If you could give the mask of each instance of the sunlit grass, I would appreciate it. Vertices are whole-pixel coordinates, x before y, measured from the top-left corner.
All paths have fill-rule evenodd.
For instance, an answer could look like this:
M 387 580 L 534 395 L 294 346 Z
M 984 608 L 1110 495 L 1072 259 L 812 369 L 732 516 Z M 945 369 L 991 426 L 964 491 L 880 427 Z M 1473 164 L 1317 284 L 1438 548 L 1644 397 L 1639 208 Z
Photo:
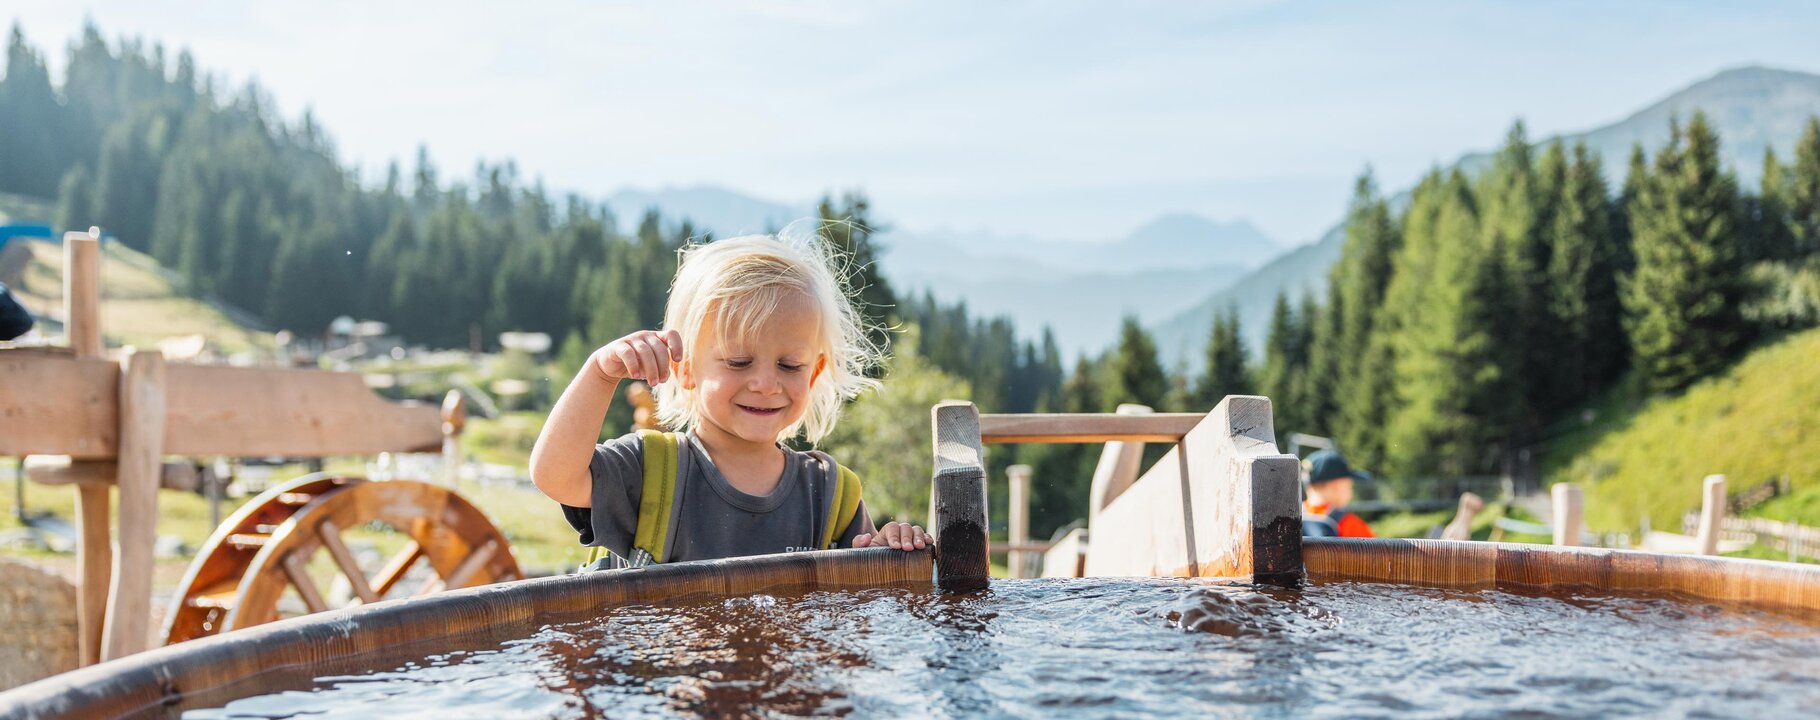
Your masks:
M 1567 458 L 1550 454 L 1543 467 L 1549 482 L 1572 481 L 1586 487 L 1586 519 L 1594 530 L 1635 532 L 1646 514 L 1653 528 L 1679 530 L 1683 513 L 1699 508 L 1703 480 L 1708 474 L 1726 474 L 1730 493 L 1786 475 L 1794 489 L 1804 493 L 1820 484 L 1820 330 L 1811 330 L 1777 340 L 1753 352 L 1723 374 L 1703 381 L 1679 396 L 1654 399 L 1633 412 L 1603 424 L 1606 430 L 1587 430 L 1597 439 L 1569 436 L 1556 442 L 1567 446 L 1584 445 L 1586 449 Z M 1775 511 L 1781 519 L 1820 526 L 1820 499 L 1788 504 Z

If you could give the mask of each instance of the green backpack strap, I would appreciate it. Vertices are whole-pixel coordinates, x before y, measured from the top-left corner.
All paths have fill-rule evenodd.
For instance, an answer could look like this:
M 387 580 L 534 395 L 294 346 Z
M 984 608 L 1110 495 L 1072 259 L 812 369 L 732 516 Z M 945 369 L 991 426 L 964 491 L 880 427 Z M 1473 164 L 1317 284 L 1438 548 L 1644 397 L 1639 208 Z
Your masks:
M 661 563 L 673 537 L 673 521 L 677 507 L 681 433 L 668 433 L 655 430 L 639 430 L 642 448 L 643 472 L 638 522 L 632 547 L 634 556 L 641 550 L 650 557 L 649 564 Z M 584 571 L 624 567 L 624 563 L 605 562 L 613 557 L 610 551 L 600 546 L 593 546 L 580 569 Z
M 832 548 L 834 543 L 845 534 L 856 515 L 861 497 L 862 488 L 860 479 L 856 473 L 844 466 L 829 461 L 837 469 L 831 501 L 828 505 L 828 516 L 820 546 L 824 550 Z
M 633 546 L 635 550 L 642 550 L 649 555 L 651 563 L 661 563 L 665 558 L 672 535 L 672 522 L 676 506 L 681 434 L 645 429 L 639 431 L 643 452 L 643 483 L 636 530 Z

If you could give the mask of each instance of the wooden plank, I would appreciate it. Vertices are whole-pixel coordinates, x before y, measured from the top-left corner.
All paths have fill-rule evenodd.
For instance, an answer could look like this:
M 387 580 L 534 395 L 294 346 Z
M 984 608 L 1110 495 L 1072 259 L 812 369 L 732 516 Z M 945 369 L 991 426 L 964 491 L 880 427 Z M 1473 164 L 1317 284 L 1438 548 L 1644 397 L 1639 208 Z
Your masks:
M 341 529 L 331 521 L 325 520 L 318 525 L 317 532 L 332 558 L 349 582 L 355 594 L 365 604 L 379 601 L 379 596 L 372 588 L 365 573 L 360 567 L 341 537 Z
M 424 555 L 421 544 L 413 540 L 387 563 L 377 576 L 377 581 L 374 585 L 376 594 L 382 598 L 389 593 L 398 582 L 405 577 L 411 566 Z
M 1579 487 L 1571 483 L 1558 483 L 1550 488 L 1552 508 L 1552 532 L 1553 544 L 1564 546 L 1578 546 L 1582 544 L 1580 535 L 1583 522 L 1583 493 Z
M 119 498 L 117 546 L 115 550 L 107 620 L 103 640 L 103 660 L 112 659 L 147 649 L 149 636 L 157 497 L 162 466 L 160 445 L 164 434 L 165 409 L 163 356 L 156 351 L 128 352 L 123 359 L 120 401 L 121 426 L 117 481 Z
M 64 238 L 64 312 L 66 333 L 70 349 L 80 357 L 100 357 L 104 351 L 101 326 L 99 321 L 100 293 L 100 246 L 98 237 L 85 232 L 67 232 Z
M 982 443 L 997 444 L 1034 442 L 1047 443 L 1092 443 L 1116 441 L 1149 442 L 1177 442 L 1205 416 L 1197 413 L 1158 413 L 1143 415 L 1118 415 L 1079 413 L 1030 413 L 1026 414 L 988 414 L 979 416 Z
M 284 573 L 304 603 L 308 612 L 313 613 L 326 611 L 328 607 L 321 593 L 307 573 L 303 553 L 291 553 L 286 555 L 281 564 Z
M 78 624 L 81 664 L 85 666 L 100 662 L 109 586 L 112 570 L 112 550 L 110 536 L 110 488 L 105 486 L 78 486 L 74 512 L 77 526 Z M 107 462 L 107 468 L 111 473 L 113 463 Z
M 1704 479 L 1702 508 L 1698 530 L 1699 552 L 1703 555 L 1718 555 L 1719 539 L 1726 510 L 1726 475 L 1711 475 Z
M 113 464 L 88 461 L 77 461 L 66 455 L 33 455 L 26 458 L 25 469 L 26 478 L 35 483 L 48 486 L 67 485 L 93 485 L 105 488 L 115 485 L 115 475 Z M 202 484 L 201 473 L 193 462 L 171 461 L 161 464 L 159 479 L 160 489 L 194 491 Z
M 1099 511 L 1121 494 L 1138 478 L 1141 467 L 1142 456 L 1145 443 L 1133 441 L 1112 441 L 1105 444 L 1090 483 L 1088 518 L 1090 527 Z M 1142 415 L 1155 416 L 1152 408 L 1139 404 L 1124 403 L 1118 406 L 1115 414 L 1126 416 Z M 1165 441 L 1173 443 L 1179 440 L 1179 436 Z M 1197 423 L 1201 416 L 1196 416 Z
M 1268 398 L 1252 396 L 1229 396 L 1123 495 L 1103 509 L 1092 531 L 1085 569 L 1086 576 L 1155 576 L 1246 577 L 1256 582 L 1288 586 L 1299 584 L 1301 576 L 1298 464 L 1293 456 L 1277 453 Z
M 45 442 L 36 433 L 61 431 L 60 421 L 101 435 L 99 439 L 77 442 L 80 449 L 112 448 L 118 425 L 117 412 L 119 373 L 114 363 L 99 359 L 104 350 L 99 319 L 99 239 L 84 233 L 66 233 L 64 240 L 64 316 L 71 356 L 40 353 L 0 354 L 0 375 L 10 381 L 0 384 L 0 444 L 5 454 L 26 455 L 33 444 Z M 75 511 L 78 536 L 78 620 L 81 663 L 85 665 L 101 662 L 113 557 L 111 536 L 110 491 L 107 487 L 87 487 L 78 489 Z M 13 397 L 47 390 L 40 380 L 3 361 L 10 357 L 50 358 L 75 365 L 97 382 L 84 383 L 81 388 L 60 396 L 37 395 L 46 402 L 33 408 Z M 112 462 L 88 464 L 97 471 L 112 475 L 114 468 Z
M 308 370 L 172 365 L 167 452 L 182 455 L 269 455 L 292 456 L 371 455 L 381 452 L 437 451 L 442 447 L 442 420 L 438 406 L 393 404 L 374 395 L 358 374 Z
M 497 540 L 489 538 L 460 564 L 445 580 L 445 586 L 449 589 L 458 589 L 466 586 L 473 578 L 476 573 L 490 561 L 499 548 L 499 544 Z
M 937 586 L 949 591 L 983 590 L 989 583 L 986 488 L 980 430 L 980 417 L 973 403 L 961 401 L 945 401 L 932 408 L 934 471 L 931 506 L 936 543 Z
M 1077 527 L 1065 535 L 1044 554 L 1042 568 L 1040 576 L 1046 578 L 1067 578 L 1082 577 L 1086 558 L 1088 533 L 1086 529 Z
M 164 427 L 163 452 L 175 455 L 267 456 L 309 457 L 441 450 L 443 442 L 441 409 L 431 404 L 393 404 L 373 394 L 358 374 L 301 369 L 247 368 L 169 363 L 166 369 L 168 418 Z M 119 368 L 113 362 L 44 352 L 0 350 L 0 375 L 9 379 L 0 385 L 0 455 L 67 455 L 80 459 L 107 459 L 117 454 Z
M 1007 467 L 1008 489 L 1008 541 L 1012 547 L 1007 554 L 1008 575 L 1012 578 L 1029 577 L 1029 552 L 1023 549 L 1029 542 L 1028 521 L 1029 501 L 1032 467 L 1020 464 Z

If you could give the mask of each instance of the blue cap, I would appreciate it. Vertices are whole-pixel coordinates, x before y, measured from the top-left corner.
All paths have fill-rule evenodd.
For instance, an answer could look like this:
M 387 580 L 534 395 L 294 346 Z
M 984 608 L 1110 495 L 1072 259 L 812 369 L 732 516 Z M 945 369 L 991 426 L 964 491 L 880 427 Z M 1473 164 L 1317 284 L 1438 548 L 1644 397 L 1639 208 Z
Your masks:
M 1306 460 L 1309 469 L 1308 483 L 1312 485 L 1319 484 L 1342 478 L 1351 478 L 1361 481 L 1370 481 L 1373 477 L 1368 473 L 1352 469 L 1344 457 L 1339 452 L 1329 449 L 1324 449 L 1311 454 Z

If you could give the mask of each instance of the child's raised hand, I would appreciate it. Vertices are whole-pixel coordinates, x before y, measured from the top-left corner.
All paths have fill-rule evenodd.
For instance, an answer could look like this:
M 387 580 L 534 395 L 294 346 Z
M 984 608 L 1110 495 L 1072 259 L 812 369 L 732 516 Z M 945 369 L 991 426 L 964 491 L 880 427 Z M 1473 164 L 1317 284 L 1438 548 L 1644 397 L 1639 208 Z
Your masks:
M 852 546 L 856 548 L 887 546 L 906 551 L 924 548 L 933 543 L 933 539 L 920 527 L 906 522 L 894 521 L 886 524 L 875 533 L 862 534 L 855 537 Z
M 644 380 L 653 385 L 667 381 L 671 375 L 672 363 L 681 362 L 684 358 L 681 334 L 674 330 L 660 332 L 645 330 L 631 333 L 608 344 L 595 351 L 589 361 L 609 380 L 637 379 Z

